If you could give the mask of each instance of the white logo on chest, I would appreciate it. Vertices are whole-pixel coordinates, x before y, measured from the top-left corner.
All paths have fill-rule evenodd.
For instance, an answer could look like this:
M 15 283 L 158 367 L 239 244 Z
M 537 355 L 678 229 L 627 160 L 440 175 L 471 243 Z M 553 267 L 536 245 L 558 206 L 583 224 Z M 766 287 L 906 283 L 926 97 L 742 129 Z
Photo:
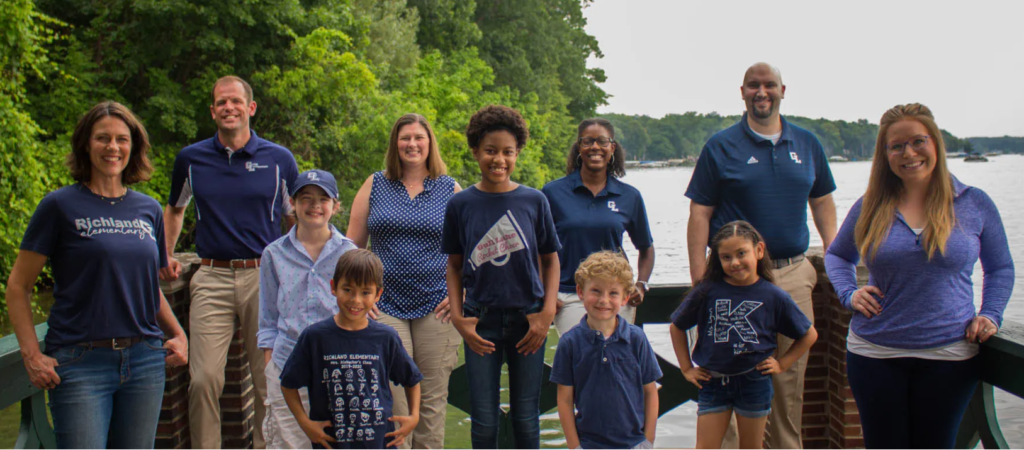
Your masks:
M 789 152 L 790 158 L 795 162 L 798 164 L 802 164 L 802 162 L 796 152 Z
M 249 172 L 253 172 L 257 169 L 265 169 L 270 167 L 266 165 L 261 165 L 257 163 L 250 161 L 249 161 L 245 163 L 245 167 Z
M 618 208 L 617 210 L 616 202 L 614 201 L 608 201 L 607 203 L 608 209 L 614 212 L 619 212 Z
M 470 261 L 474 268 L 478 268 L 489 261 L 496 266 L 504 266 L 510 259 L 511 254 L 527 248 L 526 240 L 520 228 L 511 211 L 506 211 L 496 223 L 491 227 L 474 248 L 470 256 Z

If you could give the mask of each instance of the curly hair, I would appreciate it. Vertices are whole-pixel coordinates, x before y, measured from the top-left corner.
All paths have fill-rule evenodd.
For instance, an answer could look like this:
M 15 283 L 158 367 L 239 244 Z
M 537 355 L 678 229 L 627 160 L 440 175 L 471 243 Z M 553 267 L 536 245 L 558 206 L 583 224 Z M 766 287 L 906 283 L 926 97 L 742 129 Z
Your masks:
M 490 132 L 504 130 L 512 134 L 517 142 L 517 150 L 524 148 L 529 137 L 529 133 L 527 125 L 521 114 L 515 109 L 501 105 L 490 105 L 479 110 L 472 116 L 466 129 L 466 135 L 469 146 L 474 149 L 478 148 L 485 135 Z
M 600 118 L 592 118 L 583 120 L 579 125 L 576 138 L 567 157 L 566 176 L 580 169 L 581 165 L 580 157 L 580 144 L 579 142 L 584 131 L 588 128 L 595 125 L 600 126 L 607 130 L 611 138 L 615 140 L 615 132 L 614 127 L 610 121 Z M 614 146 L 613 159 L 607 168 L 609 174 L 617 178 L 625 177 L 625 151 L 619 142 L 615 141 L 612 145 Z
M 589 280 L 598 279 L 617 281 L 623 286 L 625 296 L 630 296 L 635 288 L 633 281 L 633 273 L 629 263 L 623 255 L 619 253 L 606 250 L 590 254 L 580 265 L 574 275 L 577 286 L 584 287 Z
M 96 105 L 80 118 L 76 126 L 71 139 L 72 151 L 67 155 L 65 163 L 71 173 L 72 178 L 78 182 L 91 182 L 92 168 L 92 163 L 88 153 L 94 125 L 105 117 L 115 117 L 124 122 L 130 131 L 131 147 L 128 163 L 121 175 L 123 185 L 129 185 L 149 180 L 153 170 L 152 166 L 147 155 L 150 148 L 149 137 L 142 123 L 129 108 L 115 101 L 105 101 Z

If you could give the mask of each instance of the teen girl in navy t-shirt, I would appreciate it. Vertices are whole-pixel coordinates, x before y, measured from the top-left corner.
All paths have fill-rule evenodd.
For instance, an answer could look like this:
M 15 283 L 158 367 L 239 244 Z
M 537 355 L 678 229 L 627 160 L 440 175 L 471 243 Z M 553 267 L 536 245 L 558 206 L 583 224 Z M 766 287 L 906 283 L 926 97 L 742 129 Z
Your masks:
M 723 226 L 712 238 L 705 277 L 697 283 L 672 317 L 671 333 L 674 346 L 684 377 L 699 388 L 697 448 L 720 448 L 733 409 L 736 413 L 741 448 L 761 448 L 764 429 L 771 406 L 773 394 L 771 374 L 784 372 L 806 352 L 818 337 L 810 321 L 800 310 L 789 295 L 771 282 L 771 263 L 762 237 L 748 222 L 734 221 Z M 796 341 L 783 356 L 775 358 L 777 332 Z M 691 359 L 686 330 L 697 326 L 697 342 Z
M 480 182 L 454 195 L 447 206 L 443 228 L 441 250 L 448 255 L 447 280 L 453 322 L 466 343 L 465 357 L 471 398 L 472 442 L 473 448 L 497 448 L 500 375 L 503 361 L 508 361 L 513 431 L 517 448 L 539 448 L 539 397 L 543 381 L 544 343 L 554 316 L 559 275 L 558 251 L 560 247 L 547 199 L 539 191 L 510 181 L 516 161 L 529 136 L 525 122 L 517 111 L 504 106 L 488 106 L 474 114 L 467 128 L 467 140 L 483 174 Z

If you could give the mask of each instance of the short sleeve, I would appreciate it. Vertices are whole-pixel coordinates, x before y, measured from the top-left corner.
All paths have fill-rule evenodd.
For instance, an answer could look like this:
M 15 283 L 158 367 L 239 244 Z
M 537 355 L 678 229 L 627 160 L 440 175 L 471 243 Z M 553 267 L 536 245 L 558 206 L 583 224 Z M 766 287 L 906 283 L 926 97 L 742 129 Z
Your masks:
M 549 202 L 546 196 L 540 195 L 540 203 L 541 201 L 539 219 L 536 225 L 536 235 L 538 243 L 538 252 L 541 254 L 548 254 L 557 252 L 561 247 L 557 234 Z
M 645 204 L 642 197 L 638 192 L 632 219 L 626 229 L 635 248 L 642 250 L 650 247 L 654 244 L 650 229 Z
M 410 387 L 419 383 L 424 378 L 412 359 L 405 350 L 398 336 L 392 332 L 388 334 L 389 338 L 388 371 L 390 381 L 398 385 L 405 387 Z
M 457 203 L 454 198 L 446 206 L 445 214 L 442 228 L 441 251 L 446 254 L 465 254 L 464 248 L 460 237 L 462 224 L 459 217 Z
M 190 170 L 189 159 L 185 150 L 181 150 L 175 158 L 171 179 L 171 186 L 168 204 L 174 207 L 183 207 L 187 206 L 192 196 L 189 180 Z
M 642 331 L 635 334 L 634 338 L 640 340 L 641 344 L 637 355 L 640 369 L 641 380 L 644 385 L 654 382 L 663 377 L 663 374 L 658 363 L 656 354 Z
M 716 165 L 711 154 L 712 152 L 711 148 L 706 144 L 702 150 L 685 194 L 685 196 L 697 203 L 706 206 L 714 206 L 718 204 L 719 200 L 719 179 L 720 179 Z
M 567 333 L 559 342 L 556 351 L 551 370 L 550 382 L 565 386 L 574 386 L 573 375 L 573 358 L 571 340 L 571 336 Z
M 298 389 L 302 387 L 309 387 L 312 383 L 312 376 L 314 369 L 311 363 L 312 359 L 310 354 L 312 350 L 309 336 L 308 329 L 302 332 L 286 362 L 284 367 L 281 371 L 281 386 L 291 389 Z
M 684 300 L 671 316 L 671 323 L 681 330 L 687 330 L 697 325 L 698 321 L 698 317 L 701 309 L 698 304 L 704 301 L 706 294 L 706 289 L 699 286 L 690 290 Z
M 58 219 L 60 212 L 55 195 L 52 193 L 45 196 L 40 202 L 32 216 L 27 227 L 20 246 L 20 250 L 31 251 L 49 257 L 57 246 L 59 240 Z
M 827 157 L 819 140 L 813 136 L 815 146 L 813 159 L 816 165 L 815 170 L 815 180 L 809 194 L 809 198 L 819 198 L 835 191 L 836 187 L 830 168 Z
M 168 266 L 169 256 L 167 253 L 166 238 L 164 228 L 163 212 L 158 202 L 154 199 L 155 217 L 153 226 L 159 255 L 159 266 L 161 269 Z
M 793 340 L 797 340 L 804 336 L 812 325 L 810 321 L 797 305 L 790 295 L 778 289 L 776 301 L 776 318 L 777 332 Z

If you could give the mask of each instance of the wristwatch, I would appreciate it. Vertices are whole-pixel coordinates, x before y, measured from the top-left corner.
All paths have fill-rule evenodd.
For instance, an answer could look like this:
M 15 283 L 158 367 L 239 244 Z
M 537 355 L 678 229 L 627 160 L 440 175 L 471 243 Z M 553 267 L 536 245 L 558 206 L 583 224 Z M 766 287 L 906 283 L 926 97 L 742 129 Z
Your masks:
M 648 281 L 638 280 L 636 283 L 641 289 L 644 295 L 645 294 L 649 291 Z

